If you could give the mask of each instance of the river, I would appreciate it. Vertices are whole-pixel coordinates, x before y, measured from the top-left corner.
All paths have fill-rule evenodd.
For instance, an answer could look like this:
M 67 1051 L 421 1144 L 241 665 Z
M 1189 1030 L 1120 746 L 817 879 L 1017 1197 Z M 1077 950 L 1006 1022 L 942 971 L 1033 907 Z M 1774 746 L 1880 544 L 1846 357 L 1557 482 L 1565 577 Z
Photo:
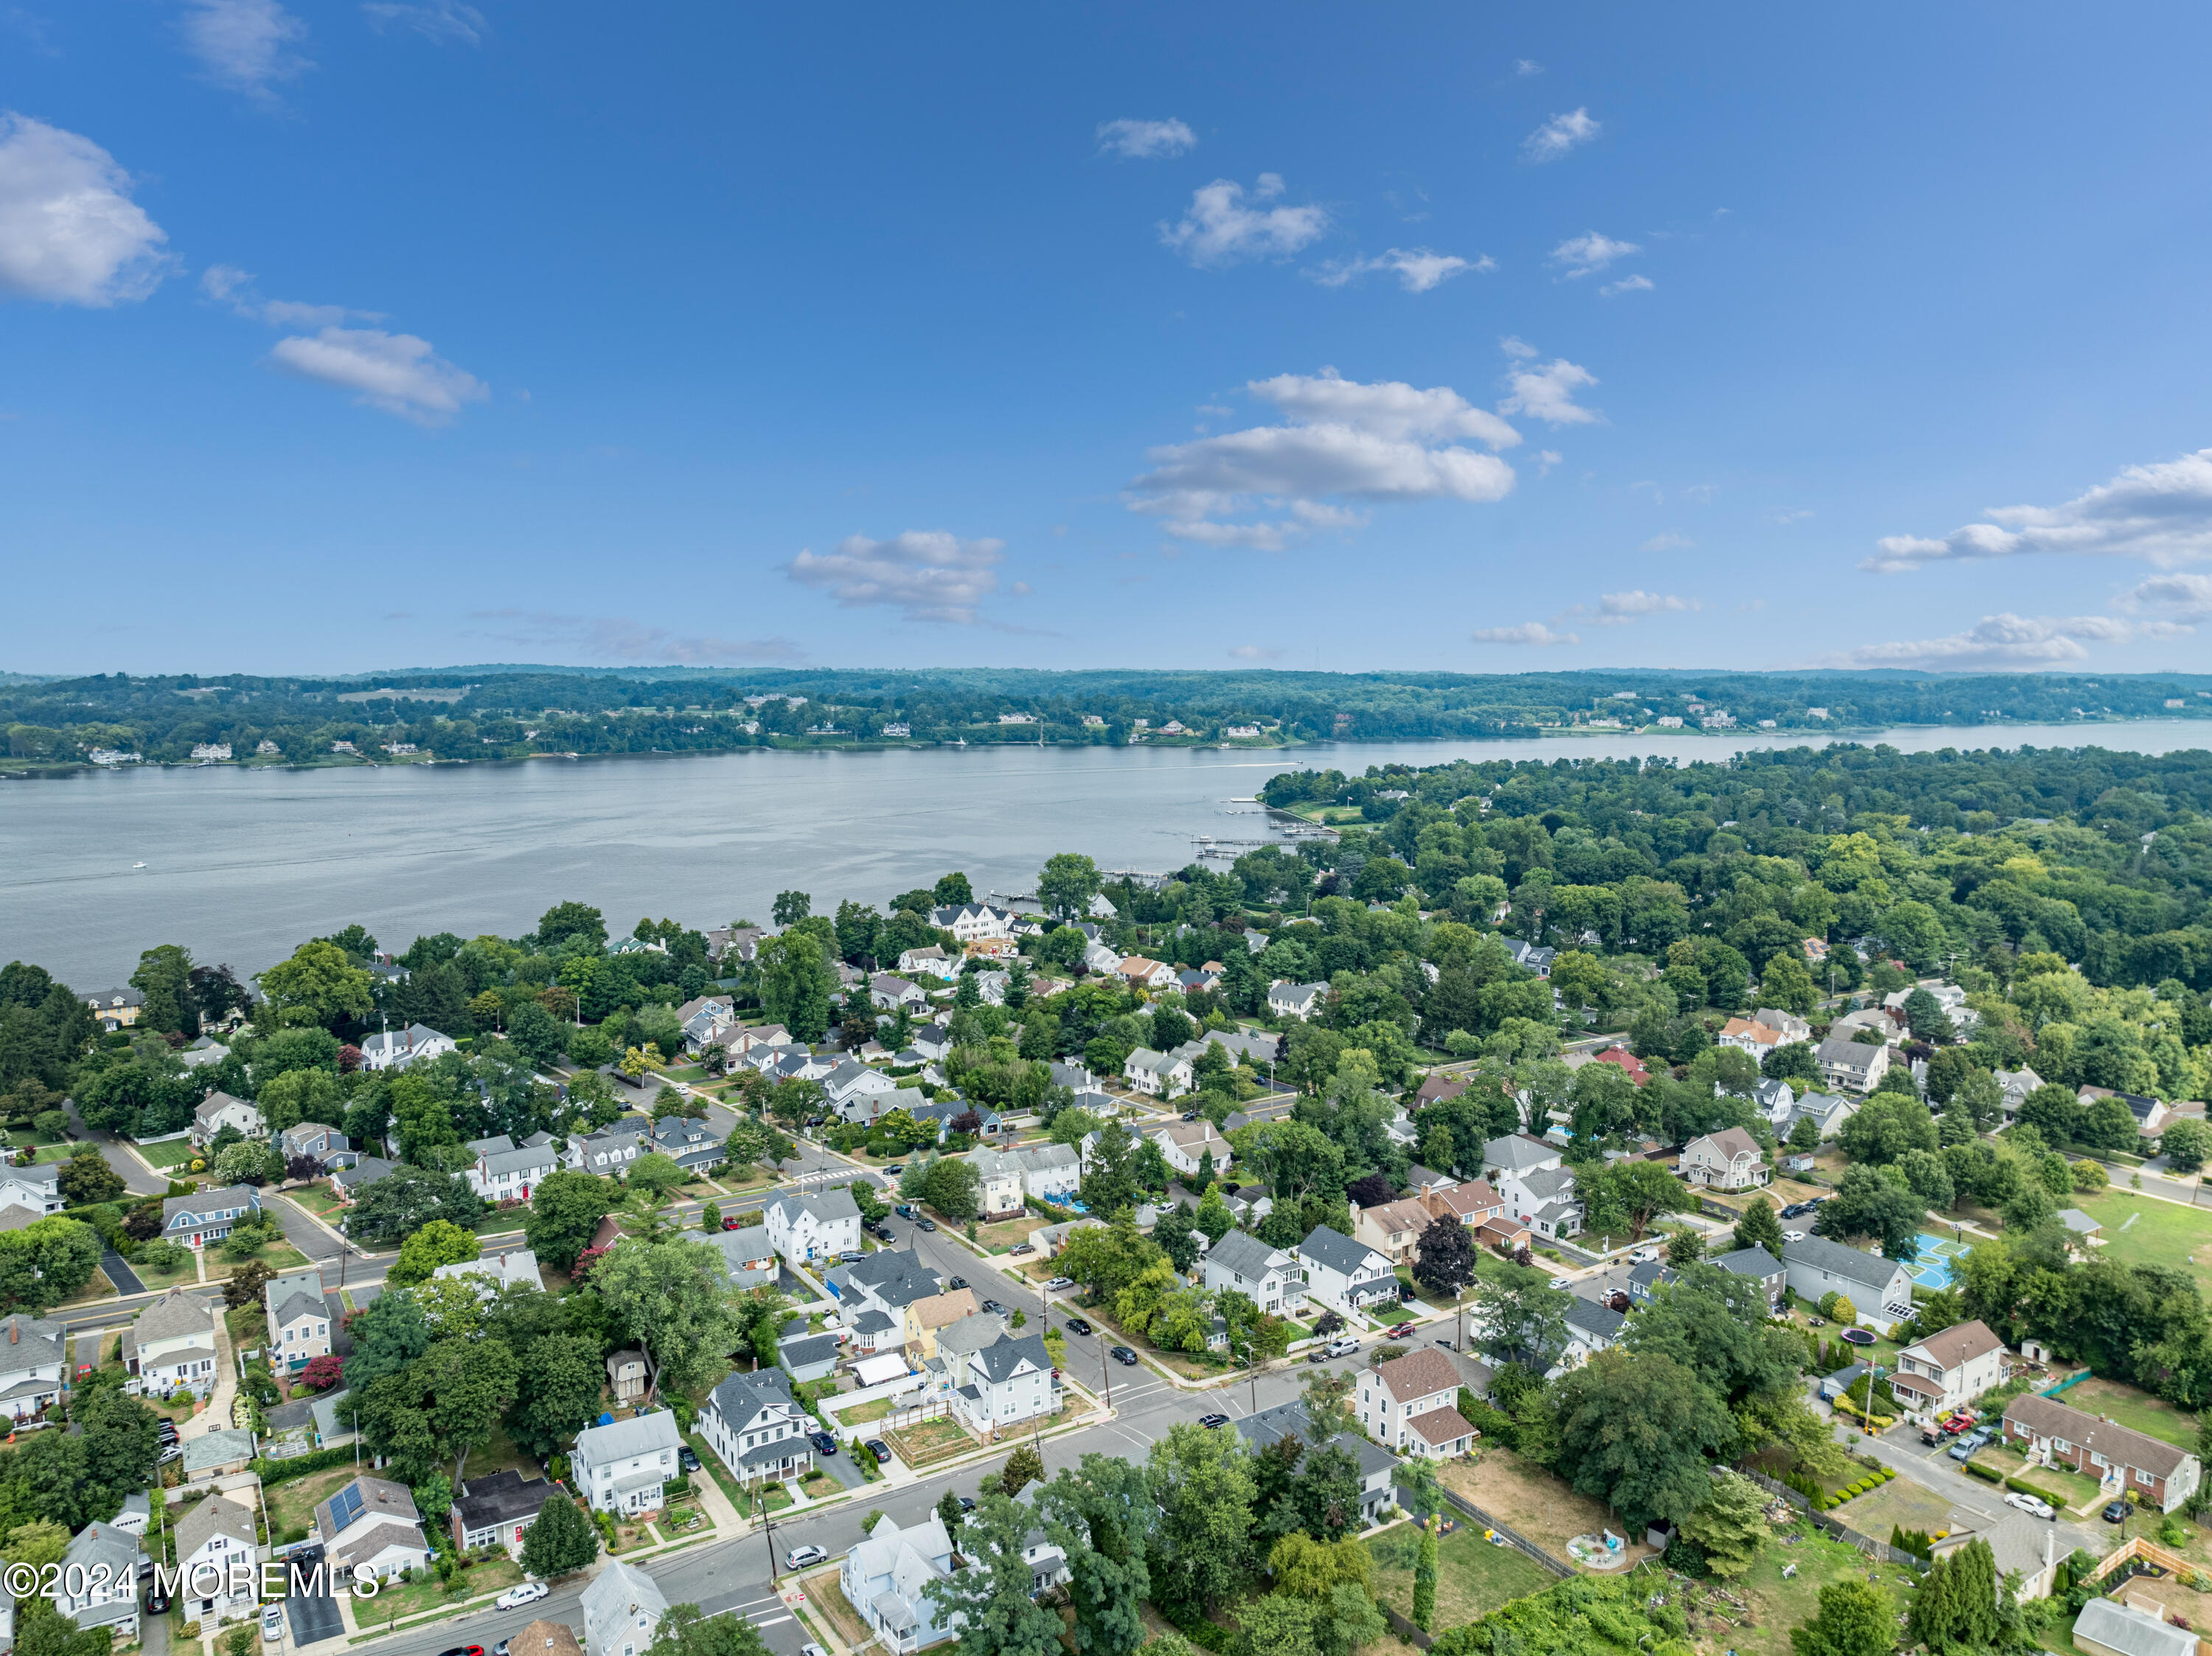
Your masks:
M 145 947 L 180 943 L 199 961 L 257 973 L 306 939 L 358 920 L 395 950 L 422 932 L 521 934 L 554 901 L 575 898 L 600 907 L 617 934 L 645 914 L 705 926 L 743 918 L 766 923 L 779 890 L 805 889 L 823 912 L 846 896 L 876 902 L 960 869 L 979 893 L 1029 891 L 1045 858 L 1064 849 L 1088 852 L 1104 868 L 1167 870 L 1192 860 L 1194 835 L 1245 840 L 1271 837 L 1267 817 L 1249 801 L 1268 776 L 1285 768 L 1443 763 L 1459 758 L 1719 757 L 1739 749 L 1802 745 L 1802 733 L 1751 732 L 1314 746 L 1283 753 L 1138 747 L 737 753 L 696 756 L 330 769 L 147 768 L 93 773 L 0 786 L 0 958 L 35 961 L 82 991 L 122 983 Z M 2114 725 L 1901 729 L 1868 737 L 1908 749 L 2083 743 L 2151 754 L 2212 744 L 2212 730 L 2197 721 L 2148 720 Z

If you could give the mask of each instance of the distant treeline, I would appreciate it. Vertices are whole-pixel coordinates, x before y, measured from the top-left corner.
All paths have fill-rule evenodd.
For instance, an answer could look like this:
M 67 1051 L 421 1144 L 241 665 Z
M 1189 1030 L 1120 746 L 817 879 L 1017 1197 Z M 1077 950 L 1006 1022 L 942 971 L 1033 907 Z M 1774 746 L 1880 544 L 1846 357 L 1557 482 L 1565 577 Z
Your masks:
M 104 675 L 66 680 L 0 676 L 0 725 L 15 769 L 83 764 L 95 749 L 176 763 L 228 745 L 232 762 L 302 762 L 381 758 L 389 746 L 442 759 L 685 751 L 866 742 L 1259 743 L 1517 737 L 1558 730 L 1679 721 L 1686 728 L 1841 730 L 1892 725 L 1958 725 L 2212 714 L 2212 676 L 1937 676 L 1893 672 L 1775 674 L 1606 671 L 1488 676 L 1423 673 L 1050 671 L 981 669 L 924 671 L 629 670 L 617 672 L 488 666 L 355 678 Z

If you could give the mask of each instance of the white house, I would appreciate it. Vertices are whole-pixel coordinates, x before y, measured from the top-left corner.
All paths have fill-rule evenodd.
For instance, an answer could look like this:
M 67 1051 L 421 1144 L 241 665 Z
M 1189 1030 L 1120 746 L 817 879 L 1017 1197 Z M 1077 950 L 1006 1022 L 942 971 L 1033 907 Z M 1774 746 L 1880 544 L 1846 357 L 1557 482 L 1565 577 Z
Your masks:
M 894 1656 L 906 1656 L 948 1635 L 953 1629 L 939 1624 L 940 1609 L 925 1592 L 929 1582 L 950 1576 L 954 1549 L 940 1517 L 933 1512 L 924 1521 L 902 1529 L 888 1516 L 880 1517 L 866 1537 L 850 1549 L 841 1567 L 840 1586 L 845 1597 Z M 609 1651 L 604 1656 L 635 1656 L 635 1653 Z
M 1764 1186 L 1772 1177 L 1757 1143 L 1743 1128 L 1732 1127 L 1692 1140 L 1685 1148 L 1679 1160 L 1678 1175 L 1687 1185 L 1735 1191 Z
M 454 1039 L 420 1023 L 410 1023 L 400 1031 L 384 1030 L 361 1041 L 362 1067 L 377 1071 L 405 1067 L 414 1063 L 427 1061 L 458 1050 Z
M 627 1516 L 657 1512 L 664 1504 L 663 1484 L 680 1475 L 678 1457 L 681 1439 L 673 1412 L 662 1410 L 579 1432 L 570 1457 L 574 1484 L 593 1509 Z
M 331 1312 L 325 1300 L 319 1268 L 313 1265 L 270 1279 L 264 1286 L 270 1353 L 291 1373 L 302 1369 L 312 1358 L 332 1353 Z
M 388 1583 L 404 1568 L 425 1569 L 435 1556 L 421 1528 L 420 1514 L 405 1485 L 363 1474 L 347 1483 L 314 1509 L 315 1526 L 329 1564 L 344 1578 L 372 1576 Z
M 1058 1204 L 1079 1193 L 1082 1175 L 1082 1153 L 1076 1147 L 1054 1143 L 1012 1152 L 1021 1168 L 1024 1192 L 1029 1197 Z
M 1202 1283 L 1209 1292 L 1236 1291 L 1253 1299 L 1263 1313 L 1279 1315 L 1296 1309 L 1305 1299 L 1307 1289 L 1301 1266 L 1291 1252 L 1273 1247 L 1249 1232 L 1232 1230 L 1225 1233 L 1200 1259 Z
M 659 1625 L 670 1608 L 655 1580 L 635 1567 L 617 1558 L 610 1562 L 586 1588 L 581 1598 L 586 1656 L 642 1656 L 654 1641 Z
M 929 922 L 939 930 L 951 931 L 961 944 L 988 938 L 1011 938 L 1013 935 L 1016 918 L 1012 912 L 986 903 L 971 903 L 939 907 L 933 911 Z
M 787 1261 L 795 1264 L 836 1258 L 841 1253 L 860 1248 L 860 1214 L 849 1190 L 841 1188 L 816 1193 L 793 1192 L 781 1195 L 764 1210 L 769 1245 Z
M 932 944 L 922 948 L 907 949 L 902 953 L 896 964 L 896 971 L 902 974 L 927 974 L 948 981 L 957 976 L 960 962 L 948 955 L 940 945 Z
M 488 1301 L 508 1287 L 519 1285 L 542 1290 L 543 1283 L 537 1255 L 530 1248 L 502 1249 L 495 1254 L 438 1265 L 432 1273 L 434 1279 L 472 1281 L 480 1296 Z
M 1008 1335 L 969 1355 L 965 1380 L 955 1389 L 951 1400 L 954 1410 L 971 1429 L 980 1432 L 1004 1429 L 1048 1414 L 1054 1408 L 1053 1365 L 1040 1334 Z
M 1399 1286 L 1391 1261 L 1382 1253 L 1323 1226 L 1317 1226 L 1298 1246 L 1295 1254 L 1304 1274 L 1309 1296 L 1348 1317 L 1373 1304 L 1397 1302 Z
M 66 1389 L 67 1370 L 66 1330 L 61 1323 L 30 1317 L 19 1313 L 0 1319 L 0 1404 L 14 1420 L 25 1420 L 43 1408 L 59 1403 Z
M 471 1142 L 468 1148 L 477 1153 L 477 1162 L 465 1172 L 466 1180 L 474 1193 L 489 1201 L 528 1201 L 534 1186 L 561 1167 L 561 1151 L 553 1141 L 519 1145 L 504 1134 Z
M 261 1213 L 259 1192 L 250 1186 L 238 1186 L 163 1199 L 163 1234 L 166 1239 L 197 1249 L 228 1237 L 234 1225 Z
M 197 1106 L 188 1137 L 196 1146 L 206 1146 L 224 1126 L 231 1127 L 249 1139 L 267 1136 L 263 1115 L 256 1105 L 219 1090 L 211 1093 Z
M 1840 1293 L 1851 1301 L 1858 1322 L 1881 1334 L 1887 1334 L 1894 1324 L 1912 1316 L 1911 1276 L 1905 1265 L 1814 1234 L 1784 1241 L 1782 1255 L 1789 1287 L 1801 1299 L 1816 1303 L 1828 1292 Z
M 1196 1174 L 1205 1156 L 1211 1155 L 1216 1170 L 1226 1167 L 1233 1156 L 1233 1147 L 1211 1122 L 1203 1119 L 1195 1122 L 1176 1122 L 1146 1135 L 1159 1147 L 1163 1158 L 1170 1168 L 1182 1174 Z
M 1890 1052 L 1888 1046 L 1861 1044 L 1848 1037 L 1832 1035 L 1816 1049 L 1815 1059 L 1821 1071 L 1824 1084 L 1863 1094 L 1872 1091 L 1889 1068 Z
M 1568 1237 L 1580 1233 L 1583 1206 L 1576 1195 L 1574 1173 L 1565 1167 L 1561 1148 L 1523 1135 L 1510 1135 L 1487 1142 L 1483 1151 L 1486 1175 L 1500 1197 L 1510 1220 L 1548 1238 Z
M 1954 1325 L 1900 1350 L 1889 1381 L 1900 1403 L 1924 1416 L 1951 1413 L 2006 1379 L 2004 1344 L 1979 1319 Z
M 1297 984 L 1280 980 L 1270 986 L 1267 995 L 1267 1006 L 1270 1016 L 1308 1020 L 1313 1016 L 1330 987 L 1326 982 Z
M 196 1503 L 176 1523 L 174 1538 L 186 1614 L 193 1620 L 210 1621 L 254 1613 L 260 1547 L 253 1511 L 217 1492 Z M 230 1571 L 242 1568 L 240 1582 L 244 1590 L 233 1594 Z
M 897 1083 L 884 1073 L 848 1058 L 838 1063 L 830 1073 L 820 1080 L 827 1101 L 848 1119 L 871 1119 L 872 1114 L 856 1114 L 852 1108 L 855 1102 L 869 1095 L 880 1095 L 897 1090 Z
M 1191 1089 L 1194 1074 L 1191 1060 L 1174 1053 L 1163 1053 L 1146 1047 L 1138 1047 L 1123 1063 L 1123 1071 L 1132 1090 L 1151 1096 L 1173 1098 Z
M 895 1013 L 902 1005 L 912 1014 L 920 1012 L 927 1004 L 927 997 L 921 987 L 906 977 L 878 972 L 870 979 L 870 1000 L 878 1010 Z
M 1024 1206 L 1023 1165 L 1013 1153 L 980 1148 L 969 1153 L 966 1161 L 977 1175 L 981 1216 L 987 1221 L 1018 1216 Z
M 122 1338 L 121 1356 L 133 1391 L 166 1395 L 183 1387 L 204 1397 L 214 1386 L 216 1361 L 215 1312 L 210 1303 L 179 1286 L 172 1288 L 143 1310 Z
M 18 1206 L 40 1217 L 61 1213 L 68 1204 L 58 1185 L 61 1163 L 46 1162 L 28 1167 L 0 1168 L 0 1210 Z
M 1440 1350 L 1424 1347 L 1390 1362 L 1360 1371 L 1357 1380 L 1355 1411 L 1364 1431 L 1389 1449 L 1434 1459 L 1450 1459 L 1468 1451 L 1476 1429 L 1457 1412 L 1456 1399 L 1462 1383 L 1458 1370 Z
M 789 1375 L 779 1368 L 729 1375 L 716 1386 L 696 1422 L 702 1436 L 741 1484 L 802 1476 L 812 1467 L 811 1418 L 795 1401 Z
M 120 1641 L 136 1638 L 139 1631 L 138 1581 L 144 1556 L 139 1539 L 108 1524 L 94 1522 L 80 1530 L 65 1551 L 52 1594 L 55 1609 L 81 1629 L 108 1627 Z M 188 1518 L 179 1524 L 179 1561 L 183 1560 L 182 1543 Z

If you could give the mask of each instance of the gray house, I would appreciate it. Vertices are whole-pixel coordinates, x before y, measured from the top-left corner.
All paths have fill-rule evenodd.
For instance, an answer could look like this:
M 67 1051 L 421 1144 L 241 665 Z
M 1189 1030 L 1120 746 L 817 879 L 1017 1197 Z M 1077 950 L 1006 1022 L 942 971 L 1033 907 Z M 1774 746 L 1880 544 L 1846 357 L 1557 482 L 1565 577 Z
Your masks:
M 586 1656 L 641 1656 L 653 1642 L 659 1626 L 668 1610 L 668 1603 L 652 1578 L 621 1559 L 611 1560 L 584 1591 L 581 1600 Z
M 1396 1502 L 1392 1483 L 1400 1460 L 1385 1449 L 1353 1433 L 1344 1432 L 1329 1441 L 1329 1447 L 1342 1450 L 1358 1464 L 1361 1489 L 1360 1508 L 1363 1518 L 1370 1524 L 1378 1521 L 1382 1512 Z M 1287 1436 L 1295 1435 L 1310 1446 L 1313 1433 L 1303 1401 L 1291 1401 L 1236 1421 L 1236 1429 L 1249 1450 L 1261 1451 Z
M 1850 1300 L 1860 1323 L 1886 1336 L 1895 1323 L 1912 1316 L 1911 1277 L 1905 1265 L 1814 1234 L 1796 1241 L 1785 1241 L 1783 1251 L 1787 1285 L 1800 1299 L 1816 1302 L 1829 1292 L 1839 1292 Z
M 794 1317 L 782 1326 L 778 1336 L 778 1364 L 799 1384 L 826 1378 L 833 1372 L 840 1348 L 839 1336 L 833 1330 L 809 1335 L 805 1317 Z

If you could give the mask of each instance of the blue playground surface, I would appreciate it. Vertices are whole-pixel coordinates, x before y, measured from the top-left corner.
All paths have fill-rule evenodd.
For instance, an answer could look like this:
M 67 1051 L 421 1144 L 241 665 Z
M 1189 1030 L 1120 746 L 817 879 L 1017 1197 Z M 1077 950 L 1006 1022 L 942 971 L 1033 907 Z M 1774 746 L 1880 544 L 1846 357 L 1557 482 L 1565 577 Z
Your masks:
M 1917 1285 L 1934 1291 L 1949 1288 L 1954 1281 L 1951 1262 L 1972 1251 L 1966 1245 L 1922 1233 L 1917 1238 L 1919 1251 L 1917 1261 L 1908 1268 Z

